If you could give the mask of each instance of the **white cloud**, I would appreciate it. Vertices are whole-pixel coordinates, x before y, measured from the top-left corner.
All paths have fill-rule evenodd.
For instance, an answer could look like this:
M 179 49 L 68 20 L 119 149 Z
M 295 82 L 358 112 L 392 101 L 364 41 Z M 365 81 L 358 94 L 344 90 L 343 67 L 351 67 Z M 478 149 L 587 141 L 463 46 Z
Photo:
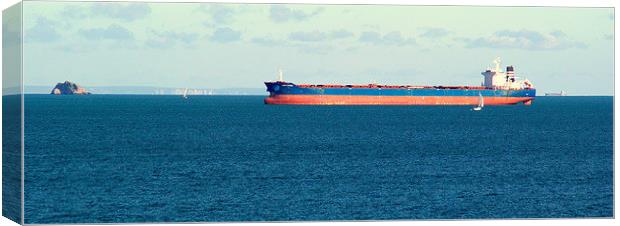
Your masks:
M 91 8 L 91 12 L 95 15 L 104 16 L 112 18 L 115 18 L 127 21 L 132 21 L 144 18 L 150 14 L 151 10 L 150 6 L 146 3 L 130 3 L 108 2 L 102 2 L 100 3 L 94 3 Z
M 552 50 L 574 48 L 586 48 L 585 44 L 581 42 L 570 40 L 564 32 L 560 31 L 553 31 L 548 33 L 544 33 L 528 30 L 520 30 L 516 31 L 510 30 L 504 30 L 496 32 L 490 36 L 473 39 L 463 39 L 465 42 L 467 47 L 474 48 L 508 48 L 534 50 Z
M 93 40 L 133 40 L 134 36 L 132 32 L 125 28 L 117 24 L 113 24 L 105 28 L 100 28 L 82 29 L 78 32 L 84 37 Z
M 167 31 L 163 32 L 151 31 L 151 36 L 145 43 L 147 46 L 157 48 L 167 48 L 175 46 L 178 43 L 182 43 L 188 45 L 193 43 L 197 40 L 199 35 L 196 33 L 191 33 L 179 32 Z
M 227 27 L 223 27 L 225 28 L 220 28 L 216 29 L 210 39 L 213 41 L 220 42 L 228 42 L 239 41 L 241 38 L 241 32 Z
M 393 31 L 386 34 L 382 34 L 378 32 L 371 31 L 369 32 L 363 32 L 360 37 L 359 41 L 372 44 L 381 45 L 415 45 L 416 43 L 415 38 L 409 38 L 403 37 L 400 31 Z
M 234 18 L 235 10 L 231 7 L 221 4 L 217 4 L 209 3 L 207 4 L 201 4 L 201 5 L 198 9 L 198 10 L 207 14 L 210 16 L 212 21 L 207 22 L 205 23 L 211 25 L 213 24 L 217 25 L 218 24 L 228 24 L 232 22 Z
M 420 37 L 432 39 L 441 38 L 446 36 L 451 33 L 447 29 L 441 28 L 425 28 L 423 33 L 419 35 L 421 36 Z
M 301 10 L 295 10 L 283 5 L 272 5 L 270 9 L 270 17 L 272 21 L 277 22 L 300 21 L 302 21 L 317 15 L 323 11 L 323 8 L 319 8 L 311 12 L 305 12 Z
M 52 42 L 60 39 L 60 35 L 56 28 L 57 28 L 57 23 L 51 20 L 47 19 L 43 17 L 39 17 L 36 22 L 34 26 L 30 28 L 25 31 L 25 42 Z

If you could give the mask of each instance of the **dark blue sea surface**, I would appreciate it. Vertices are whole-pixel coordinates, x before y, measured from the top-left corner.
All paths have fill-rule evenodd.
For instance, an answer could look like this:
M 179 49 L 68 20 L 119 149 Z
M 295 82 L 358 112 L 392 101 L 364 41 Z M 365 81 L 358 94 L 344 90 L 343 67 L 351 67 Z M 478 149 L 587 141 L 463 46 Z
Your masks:
M 613 217 L 613 97 L 538 97 L 531 106 L 488 106 L 477 112 L 465 106 L 285 106 L 265 105 L 261 96 L 191 96 L 187 99 L 176 96 L 107 95 L 71 96 L 25 95 L 25 223 L 92 223 L 337 220 L 430 219 L 545 218 Z
M 21 223 L 22 197 L 22 166 L 21 168 L 22 152 L 21 146 L 22 142 L 22 129 L 22 100 L 21 95 L 3 95 L 2 98 L 2 216 L 3 216 L 17 223 Z

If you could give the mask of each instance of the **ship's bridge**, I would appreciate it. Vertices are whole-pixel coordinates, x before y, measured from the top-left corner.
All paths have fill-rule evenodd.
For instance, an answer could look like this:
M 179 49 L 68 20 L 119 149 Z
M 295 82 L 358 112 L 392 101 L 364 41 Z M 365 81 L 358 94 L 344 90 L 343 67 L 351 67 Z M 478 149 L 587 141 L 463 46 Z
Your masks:
M 495 68 L 489 68 L 481 73 L 484 77 L 484 82 L 483 86 L 487 88 L 494 89 L 516 89 L 533 88 L 533 85 L 527 79 L 523 80 L 517 80 L 517 77 L 515 77 L 514 66 L 507 66 L 505 72 L 501 71 L 501 61 L 499 57 L 494 60 Z

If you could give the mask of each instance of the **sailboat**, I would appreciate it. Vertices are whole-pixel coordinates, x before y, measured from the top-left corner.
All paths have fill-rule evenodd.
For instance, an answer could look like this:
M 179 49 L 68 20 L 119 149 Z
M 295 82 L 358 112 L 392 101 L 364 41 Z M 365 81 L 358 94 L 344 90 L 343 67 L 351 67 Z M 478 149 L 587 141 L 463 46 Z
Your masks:
M 187 87 L 184 91 L 183 96 L 181 96 L 185 99 L 189 98 L 187 97 L 188 89 Z
M 482 110 L 482 109 L 484 106 L 484 101 L 482 96 L 479 92 L 478 106 L 473 108 L 472 110 L 477 111 Z

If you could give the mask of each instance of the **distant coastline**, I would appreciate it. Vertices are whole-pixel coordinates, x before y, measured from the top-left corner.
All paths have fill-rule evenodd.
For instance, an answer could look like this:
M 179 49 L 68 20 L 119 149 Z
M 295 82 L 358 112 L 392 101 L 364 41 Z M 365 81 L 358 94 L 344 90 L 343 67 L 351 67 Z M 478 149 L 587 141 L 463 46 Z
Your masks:
M 93 87 L 85 87 L 86 89 L 94 94 L 125 94 L 132 95 L 130 94 L 141 95 L 182 95 L 185 89 L 185 88 L 160 87 L 140 86 L 95 86 Z M 198 88 L 188 88 L 188 95 L 266 95 L 267 93 L 264 88 L 224 88 L 220 89 Z M 50 94 L 50 89 L 54 86 L 24 86 L 24 94 Z

